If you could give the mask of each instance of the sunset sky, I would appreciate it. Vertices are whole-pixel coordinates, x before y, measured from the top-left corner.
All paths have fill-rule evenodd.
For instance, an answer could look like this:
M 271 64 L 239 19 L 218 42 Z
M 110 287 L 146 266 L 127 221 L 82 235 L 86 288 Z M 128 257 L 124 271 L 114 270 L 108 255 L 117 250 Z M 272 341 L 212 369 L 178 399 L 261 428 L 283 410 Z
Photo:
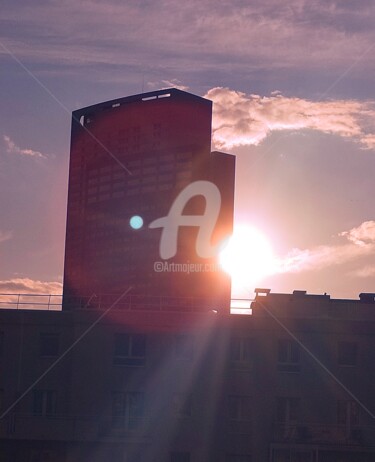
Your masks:
M 267 239 L 279 264 L 273 273 L 257 281 L 245 283 L 233 296 L 253 296 L 254 285 L 271 288 L 273 292 L 289 292 L 298 289 L 314 293 L 327 293 L 336 298 L 357 298 L 360 292 L 375 292 L 375 3 L 371 0 L 262 0 L 206 0 L 183 2 L 168 0 L 6 1 L 2 1 L 0 37 L 0 122 L 0 292 L 61 292 L 63 266 L 71 111 L 88 105 L 137 93 L 175 86 L 214 101 L 213 148 L 237 155 L 235 219 L 237 224 L 253 227 Z

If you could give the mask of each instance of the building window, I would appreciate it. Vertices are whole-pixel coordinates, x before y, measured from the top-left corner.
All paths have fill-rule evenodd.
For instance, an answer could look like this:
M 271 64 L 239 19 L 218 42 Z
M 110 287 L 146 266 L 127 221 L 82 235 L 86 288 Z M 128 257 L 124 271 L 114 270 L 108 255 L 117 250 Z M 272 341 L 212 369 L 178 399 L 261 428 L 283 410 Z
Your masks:
M 315 459 L 313 452 L 309 450 L 287 449 L 273 449 L 273 456 L 272 460 L 275 462 L 313 462 Z
M 277 404 L 276 417 L 277 423 L 288 425 L 297 423 L 298 419 L 299 409 L 299 399 L 295 397 L 277 397 Z
M 59 352 L 59 334 L 53 333 L 41 333 L 40 336 L 40 356 L 49 357 L 53 357 L 58 356 Z
M 140 392 L 112 392 L 112 422 L 114 427 L 129 430 L 137 429 L 141 424 L 144 417 L 144 394 Z
M 191 417 L 192 413 L 192 396 L 188 394 L 175 393 L 173 397 L 173 407 L 175 412 L 178 417 L 183 418 L 187 418 Z
M 137 452 L 137 454 L 130 450 L 125 450 L 122 454 L 122 458 L 121 456 L 118 460 L 118 462 L 141 462 L 142 460 L 141 453 Z
M 55 460 L 60 460 L 59 456 L 56 451 L 53 451 L 41 449 L 40 450 L 36 449 L 32 449 L 31 452 L 30 457 L 27 461 L 34 462 L 51 462 Z
M 230 340 L 230 358 L 231 362 L 236 363 L 244 363 L 249 362 L 252 357 L 252 351 L 253 343 L 251 338 L 243 337 L 232 337 Z
M 278 370 L 282 372 L 300 372 L 300 348 L 297 342 L 293 340 L 289 339 L 279 339 L 278 344 L 277 359 L 278 357 Z
M 172 171 L 174 169 L 174 165 L 172 164 L 163 164 L 159 165 L 159 171 L 161 172 Z
M 186 360 L 190 360 L 193 358 L 194 352 L 194 340 L 192 336 L 184 334 L 180 334 L 182 335 L 177 335 L 175 341 L 175 349 L 176 355 L 178 359 Z
M 190 462 L 190 453 L 188 452 L 171 452 L 170 457 L 170 462 Z
M 33 395 L 33 414 L 37 416 L 45 416 L 54 415 L 56 412 L 56 390 L 34 390 Z
M 243 421 L 247 421 L 251 420 L 252 410 L 252 402 L 251 397 L 247 396 L 229 396 L 228 405 L 228 411 L 230 420 Z
M 146 352 L 146 336 L 142 334 L 134 334 L 123 333 L 119 334 L 115 334 L 114 359 L 114 365 L 138 366 L 142 366 L 145 364 Z
M 252 460 L 251 455 L 247 455 L 241 454 L 242 455 L 236 454 L 227 454 L 225 460 L 225 462 L 252 462 Z
M 359 425 L 359 408 L 358 404 L 354 401 L 350 400 L 339 400 L 337 404 L 337 423 L 341 425 L 352 426 Z
M 357 363 L 357 343 L 353 342 L 348 342 L 342 341 L 344 342 L 339 342 L 338 347 L 338 364 L 341 366 L 355 366 Z

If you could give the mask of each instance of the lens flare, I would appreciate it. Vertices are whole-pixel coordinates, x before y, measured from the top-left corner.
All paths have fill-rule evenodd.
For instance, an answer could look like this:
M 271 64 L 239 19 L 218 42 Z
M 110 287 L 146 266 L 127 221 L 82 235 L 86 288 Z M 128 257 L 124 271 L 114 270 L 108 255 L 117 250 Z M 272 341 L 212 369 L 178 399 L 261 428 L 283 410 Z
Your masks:
M 136 216 L 132 216 L 129 221 L 131 227 L 136 230 L 141 229 L 143 225 L 143 220 L 141 216 L 135 215 Z

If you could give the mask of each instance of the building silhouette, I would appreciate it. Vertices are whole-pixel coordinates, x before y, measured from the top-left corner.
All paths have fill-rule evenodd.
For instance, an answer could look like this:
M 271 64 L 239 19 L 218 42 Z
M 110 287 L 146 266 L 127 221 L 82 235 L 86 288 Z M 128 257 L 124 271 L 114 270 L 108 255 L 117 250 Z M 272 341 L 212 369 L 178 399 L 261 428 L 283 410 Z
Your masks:
M 212 101 L 175 89 L 168 89 L 110 101 L 74 111 L 72 121 L 64 286 L 64 309 L 75 309 L 91 300 L 91 306 L 107 307 L 130 286 L 134 303 L 159 303 L 158 297 L 201 299 L 194 309 L 200 309 L 203 299 L 210 299 L 212 308 L 217 309 L 230 306 L 230 279 L 220 268 L 216 257 L 202 258 L 196 253 L 197 227 L 179 227 L 176 256 L 165 259 L 161 258 L 159 250 L 161 230 L 148 228 L 154 220 L 167 216 L 175 199 L 189 184 L 199 181 L 209 181 L 219 189 L 221 196 L 220 212 L 212 237 L 212 244 L 218 244 L 230 235 L 232 230 L 234 191 L 234 156 L 217 152 L 211 153 L 211 133 Z M 183 211 L 184 215 L 203 215 L 207 205 L 203 197 L 198 195 L 190 199 Z M 155 271 L 154 264 L 171 263 L 170 271 Z M 144 220 L 141 229 L 132 228 L 130 221 L 133 217 Z M 183 265 L 208 271 L 185 272 Z M 187 304 L 180 299 L 181 306 Z M 146 294 L 148 298 L 147 302 L 143 298 Z
M 153 263 L 215 265 L 216 256 L 203 257 L 197 253 L 198 226 L 178 227 L 177 253 L 172 257 L 161 255 L 162 231 L 148 226 L 168 214 L 176 200 L 193 182 L 209 182 L 220 192 L 221 208 L 212 238 L 213 243 L 225 237 L 232 228 L 234 165 L 232 156 L 210 152 L 211 102 L 177 90 L 165 90 L 104 103 L 73 112 L 63 310 L 45 310 L 29 297 L 1 298 L 0 318 L 0 462 L 375 462 L 375 294 L 360 294 L 359 300 L 336 300 L 327 295 L 310 295 L 303 291 L 277 295 L 266 289 L 258 289 L 249 314 L 230 314 L 230 281 L 221 271 L 155 272 Z M 208 206 L 199 194 L 188 200 L 182 212 L 184 216 L 204 216 Z
M 0 368 L 2 372 L 0 384 L 2 411 L 7 410 L 26 389 L 30 391 L 0 421 L 0 460 L 18 462 L 66 461 L 197 462 L 209 461 L 224 462 L 371 462 L 375 460 L 374 386 L 375 334 L 374 295 L 362 295 L 360 300 L 335 300 L 326 295 L 310 295 L 297 291 L 292 294 L 275 294 L 259 291 L 252 305 L 252 315 L 234 315 L 209 312 L 164 312 L 115 309 L 84 335 L 103 312 L 90 309 L 48 312 L 33 310 L 0 310 L 1 340 Z M 35 381 L 57 360 L 59 361 L 39 382 Z

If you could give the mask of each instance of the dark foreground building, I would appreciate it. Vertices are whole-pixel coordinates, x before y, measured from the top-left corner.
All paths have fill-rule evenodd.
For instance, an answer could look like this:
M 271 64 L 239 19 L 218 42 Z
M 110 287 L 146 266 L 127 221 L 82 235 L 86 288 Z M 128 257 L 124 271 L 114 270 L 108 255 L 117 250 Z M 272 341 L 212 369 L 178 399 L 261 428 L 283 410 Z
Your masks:
M 208 462 L 373 462 L 375 458 L 375 368 L 375 311 L 374 294 L 362 294 L 359 300 L 334 300 L 326 295 L 308 295 L 299 291 L 292 294 L 274 294 L 259 290 L 252 307 L 252 315 L 233 315 L 210 312 L 163 312 L 115 309 L 107 317 L 100 311 L 87 309 L 58 312 L 15 310 L 0 310 L 0 403 L 4 416 L 0 421 L 0 460 L 5 462 Z M 25 390 L 29 390 L 16 406 L 5 412 Z M 39 376 L 51 367 L 50 371 L 39 381 Z

